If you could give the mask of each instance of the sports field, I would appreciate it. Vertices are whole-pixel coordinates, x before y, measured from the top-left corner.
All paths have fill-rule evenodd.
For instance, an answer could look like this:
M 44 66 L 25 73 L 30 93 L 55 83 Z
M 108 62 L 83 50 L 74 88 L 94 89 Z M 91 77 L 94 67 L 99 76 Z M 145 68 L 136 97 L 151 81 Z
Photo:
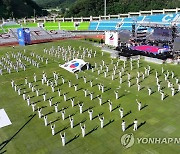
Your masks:
M 46 153 L 75 154 L 88 154 L 95 153 L 99 154 L 104 153 L 108 154 L 121 153 L 128 153 L 132 154 L 141 153 L 155 153 L 172 154 L 179 153 L 180 148 L 180 144 L 164 144 L 147 144 L 137 143 L 136 138 L 180 138 L 180 124 L 179 126 L 180 116 L 179 112 L 180 104 L 180 93 L 176 91 L 175 96 L 171 96 L 171 89 L 167 87 L 167 84 L 161 72 L 162 65 L 164 68 L 164 72 L 170 71 L 169 81 L 174 84 L 175 89 L 177 89 L 177 84 L 175 84 L 175 78 L 180 78 L 180 66 L 165 64 L 161 65 L 150 63 L 140 60 L 140 68 L 137 68 L 137 61 L 133 61 L 133 70 L 130 69 L 130 63 L 126 62 L 125 72 L 122 73 L 123 83 L 119 84 L 119 71 L 123 66 L 123 62 L 119 61 L 117 65 L 117 59 L 110 60 L 110 54 L 106 53 L 102 54 L 99 48 L 95 47 L 90 44 L 80 40 L 66 40 L 56 42 L 33 45 L 23 47 L 15 46 L 15 48 L 9 47 L 0 47 L 0 57 L 5 57 L 8 51 L 9 55 L 18 53 L 28 57 L 40 63 L 40 69 L 21 58 L 21 61 L 27 65 L 26 71 L 20 69 L 18 73 L 14 71 L 10 74 L 3 70 L 4 75 L 0 76 L 0 109 L 4 108 L 13 125 L 0 128 L 0 153 L 15 154 L 23 153 L 42 154 Z M 75 75 L 60 68 L 58 64 L 64 64 L 63 55 L 61 50 L 59 58 L 53 54 L 49 55 L 44 53 L 44 48 L 51 51 L 56 50 L 58 46 L 63 47 L 66 49 L 70 46 L 81 54 L 83 49 L 88 48 L 88 51 L 92 49 L 92 55 L 96 51 L 96 56 L 89 57 L 86 55 L 84 60 L 94 66 L 97 62 L 97 68 L 94 68 L 94 72 L 90 69 L 78 73 L 80 79 L 76 79 Z M 27 105 L 27 101 L 23 100 L 22 94 L 19 96 L 11 86 L 11 80 L 14 80 L 17 85 L 31 97 L 31 101 L 36 103 L 36 107 L 42 107 L 42 114 L 48 116 L 48 122 L 52 121 L 55 126 L 55 135 L 52 137 L 50 125 L 44 127 L 44 120 L 39 118 L 37 111 L 32 112 L 32 107 Z M 59 74 L 58 84 L 55 88 L 55 92 L 51 92 L 51 87 L 41 83 L 43 71 L 47 74 L 47 79 L 53 81 L 53 71 Z M 127 149 L 122 145 L 120 140 L 122 135 L 134 133 L 135 142 L 133 146 Z M 145 76 L 144 80 L 140 76 L 140 82 L 142 89 L 138 92 L 136 82 L 137 71 L 144 72 L 144 67 L 147 67 L 149 64 L 151 68 L 150 76 Z M 155 70 L 158 71 L 162 89 L 166 96 L 162 102 L 160 93 L 157 90 L 155 75 Z M 36 96 L 36 93 L 31 90 L 25 83 L 25 76 L 36 88 L 40 89 L 40 96 Z M 102 60 L 110 67 L 106 77 L 104 77 L 105 66 L 102 67 L 102 71 L 98 74 Z M 63 148 L 59 132 L 66 132 L 66 144 Z M 90 96 L 85 97 L 82 89 L 87 89 L 93 93 L 93 100 L 90 100 Z M 86 135 L 83 139 L 79 123 L 86 124 Z M 58 96 L 57 88 L 62 89 L 62 95 L 64 92 L 69 100 L 64 101 L 63 96 Z M 98 115 L 104 116 L 105 127 L 100 129 L 100 123 Z M 74 116 L 74 128 L 70 128 L 70 124 L 68 115 Z M 133 132 L 133 122 L 135 118 L 138 120 L 138 130 Z M 76 92 L 73 86 L 69 88 L 68 83 L 69 79 L 74 84 L 78 84 L 78 89 Z M 89 108 L 93 108 L 93 120 L 89 121 L 89 115 L 87 111 Z M 83 102 L 83 114 L 79 113 L 78 101 Z M 121 124 L 123 119 L 125 120 L 127 129 L 122 133 Z M 114 65 L 117 66 L 116 74 L 114 80 L 110 79 L 113 72 Z M 61 113 L 61 108 L 66 108 L 65 120 L 62 120 Z M 127 76 L 128 71 L 131 75 L 131 87 L 128 87 Z M 109 111 L 108 99 L 112 100 L 113 112 Z M 124 117 L 120 119 L 119 108 L 124 108 Z M 104 84 L 104 93 L 98 90 L 98 84 Z M 142 108 L 139 112 L 136 99 L 142 102 Z M 147 87 L 151 87 L 154 92 L 149 97 Z M 59 112 L 55 114 L 54 105 L 57 101 Z M 42 92 L 47 92 L 47 100 L 43 101 Z M 53 97 L 53 106 L 49 106 L 48 98 Z M 102 96 L 103 105 L 99 105 L 98 95 Z M 71 103 L 70 98 L 74 98 L 75 102 L 75 106 L 71 108 Z M 37 76 L 37 82 L 33 82 L 33 76 L 34 72 Z M 119 98 L 115 99 L 114 91 L 118 91 Z M 175 76 L 172 80 L 171 75 L 171 71 L 175 72 Z M 64 77 L 66 83 L 62 84 L 61 76 Z M 87 83 L 84 83 L 83 76 L 87 77 Z M 16 63 L 16 59 L 11 57 L 10 60 Z M 43 62 L 36 57 L 44 57 Z M 46 58 L 48 58 L 48 64 L 44 63 Z M 93 87 L 90 86 L 90 79 L 93 83 Z M 34 51 L 35 57 L 31 56 Z

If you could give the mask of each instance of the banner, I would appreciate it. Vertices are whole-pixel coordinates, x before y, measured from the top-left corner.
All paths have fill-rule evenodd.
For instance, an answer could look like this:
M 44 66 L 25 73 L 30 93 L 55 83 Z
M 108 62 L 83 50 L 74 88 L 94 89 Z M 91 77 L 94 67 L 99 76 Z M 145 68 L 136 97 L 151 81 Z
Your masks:
M 17 30 L 19 45 L 25 46 L 24 45 L 32 43 L 31 42 L 30 32 L 29 28 L 18 28 Z
M 23 28 L 18 28 L 17 31 L 19 44 L 20 45 L 24 46 L 25 44 L 25 38 L 24 40 L 25 36 L 24 38 L 24 32 Z
M 24 28 L 24 32 L 25 40 L 25 44 L 31 44 L 31 39 L 30 32 L 29 28 Z
M 115 31 L 106 31 L 105 34 L 105 44 L 117 47 L 119 44 L 120 39 L 119 34 L 119 32 Z

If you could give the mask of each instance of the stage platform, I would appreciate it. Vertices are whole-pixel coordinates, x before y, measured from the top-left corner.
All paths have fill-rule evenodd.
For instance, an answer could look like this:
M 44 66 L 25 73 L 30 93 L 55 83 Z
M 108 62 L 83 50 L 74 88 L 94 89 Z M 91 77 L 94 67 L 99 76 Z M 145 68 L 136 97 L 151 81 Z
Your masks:
M 167 48 L 163 48 L 156 46 L 144 45 L 140 45 L 142 46 L 134 46 L 130 48 L 133 50 L 134 50 L 146 52 L 156 54 L 165 53 L 163 52 L 167 52 L 170 50 Z

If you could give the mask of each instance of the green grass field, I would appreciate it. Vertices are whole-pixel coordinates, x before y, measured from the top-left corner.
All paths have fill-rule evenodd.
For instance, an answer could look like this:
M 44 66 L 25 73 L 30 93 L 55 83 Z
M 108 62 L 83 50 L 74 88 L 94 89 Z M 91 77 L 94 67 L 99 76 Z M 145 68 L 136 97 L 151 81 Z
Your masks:
M 9 29 L 16 28 L 21 28 L 21 25 L 9 25 L 7 26 L 3 26 L 3 28 L 5 32 L 8 32 Z M 25 23 L 27 24 L 22 24 L 23 27 L 29 28 L 33 27 L 37 27 L 37 23 Z M 3 30 L 1 29 L 0 28 L 0 33 L 3 33 Z
M 5 32 L 8 32 L 9 29 L 16 28 L 20 28 L 22 26 L 18 25 L 10 25 L 8 26 L 3 26 L 3 30 L 4 28 Z
M 37 27 L 37 23 L 27 22 L 25 25 L 23 22 L 22 26 L 26 28 Z
M 88 22 L 81 22 L 77 29 L 78 30 L 88 30 L 90 23 Z
M 75 30 L 74 22 L 60 22 L 61 31 L 62 30 Z
M 43 25 L 45 25 L 45 29 L 48 30 L 58 30 L 59 29 L 58 22 L 47 22 Z
M 75 30 L 74 22 L 60 22 L 60 29 L 63 30 Z M 45 25 L 45 29 L 48 30 L 59 30 L 59 27 L 58 22 L 47 22 L 43 25 Z M 81 22 L 77 29 L 78 30 L 88 30 L 89 24 L 91 23 L 87 22 Z M 25 23 L 27 24 L 22 23 L 22 26 L 27 28 L 37 27 L 37 23 Z M 7 31 L 8 33 L 8 29 L 13 28 L 20 28 L 21 26 L 19 25 L 12 25 L 10 26 L 5 26 L 3 27 L 6 33 Z M 3 33 L 3 31 L 4 30 L 0 29 L 0 33 Z
M 74 22 L 60 22 L 60 29 L 63 30 L 75 30 Z M 58 22 L 53 23 L 55 22 L 46 22 L 45 25 L 46 30 L 58 30 L 59 29 Z M 81 22 L 78 27 L 77 30 L 88 30 L 89 24 L 91 23 L 87 22 Z
M 40 67 L 39 69 L 28 63 L 24 60 L 21 61 L 26 63 L 27 67 L 26 71 L 21 70 L 18 73 L 14 71 L 10 74 L 6 73 L 0 76 L 0 108 L 4 108 L 12 123 L 12 125 L 0 128 L 0 152 L 10 154 L 28 153 L 37 154 L 51 153 L 64 154 L 90 154 L 94 153 L 101 154 L 127 153 L 131 154 L 142 153 L 153 153 L 174 154 L 179 153 L 180 148 L 180 144 L 138 144 L 135 139 L 134 145 L 126 150 L 121 144 L 120 139 L 122 135 L 133 133 L 135 138 L 146 137 L 154 137 L 158 138 L 173 137 L 171 138 L 180 137 L 180 124 L 179 126 L 180 116 L 179 112 L 180 104 L 180 94 L 178 93 L 172 97 L 171 92 L 167 85 L 162 75 L 159 77 L 161 81 L 161 85 L 165 87 L 163 90 L 167 96 L 165 100 L 161 101 L 159 92 L 157 90 L 155 75 L 155 68 L 160 74 L 162 65 L 147 63 L 141 59 L 139 70 L 136 65 L 136 61 L 133 62 L 134 68 L 131 72 L 130 69 L 129 61 L 125 70 L 131 73 L 133 86 L 128 88 L 126 72 L 123 78 L 124 82 L 120 86 L 118 73 L 115 75 L 116 79 L 112 81 L 111 76 L 113 67 L 109 53 L 101 54 L 100 48 L 95 47 L 90 44 L 80 40 L 65 40 L 56 42 L 33 45 L 22 47 L 16 45 L 14 49 L 11 47 L 0 47 L 0 57 L 6 56 L 6 53 L 16 53 L 19 51 L 25 55 L 31 57 L 30 54 L 33 51 L 36 55 L 40 55 L 50 60 L 46 66 L 45 62 L 40 62 Z M 64 64 L 62 57 L 58 58 L 53 55 L 48 55 L 43 52 L 44 48 L 49 49 L 53 47 L 56 50 L 58 45 L 66 48 L 70 45 L 81 53 L 79 46 L 91 49 L 97 52 L 96 57 L 90 58 L 86 56 L 84 60 L 88 62 L 94 66 L 95 61 L 98 65 L 99 69 L 103 59 L 109 66 L 109 72 L 106 79 L 103 73 L 97 75 L 97 69 L 93 72 L 89 70 L 78 72 L 80 79 L 76 79 L 74 74 L 60 68 L 59 63 Z M 75 105 L 79 101 L 84 102 L 83 110 L 83 114 L 80 114 L 78 105 L 72 108 L 70 100 L 64 102 L 63 96 L 59 97 L 57 92 L 52 92 L 50 87 L 41 84 L 42 72 L 46 72 L 48 79 L 52 80 L 54 70 L 65 78 L 66 83 L 62 85 L 61 76 L 58 81 L 59 85 L 54 89 L 61 88 L 63 93 L 67 93 L 67 98 L 75 98 Z M 27 106 L 27 102 L 23 100 L 22 95 L 20 96 L 15 92 L 10 83 L 11 79 L 31 96 L 31 101 L 36 102 L 36 107 L 43 107 L 42 111 L 43 115 L 48 114 L 48 121 L 54 121 L 56 126 L 55 130 L 57 134 L 53 136 L 51 134 L 50 124 L 45 128 L 43 118 L 39 120 L 37 112 L 33 113 L 31 106 Z M 53 104 L 59 102 L 58 110 L 67 107 L 65 116 L 73 114 L 75 127 L 71 130 L 68 118 L 63 121 L 61 117 L 61 113 L 55 113 L 53 105 L 50 107 L 48 101 L 44 102 L 42 96 L 36 96 L 35 92 L 32 92 L 24 82 L 25 77 L 40 89 L 40 94 L 47 91 L 47 98 L 53 95 Z M 144 68 L 149 64 L 152 69 L 151 74 L 141 81 L 141 85 L 145 88 L 138 92 L 136 82 L 137 71 L 144 72 Z M 91 101 L 89 96 L 84 98 L 83 88 L 85 88 L 94 93 L 94 97 L 101 94 L 103 98 L 103 104 L 101 107 L 97 98 L 95 98 Z M 167 64 L 163 64 L 164 69 L 175 72 L 176 77 L 180 77 L 180 66 Z M 118 106 L 122 107 L 126 116 L 123 118 L 129 128 L 123 133 L 121 129 L 122 120 L 119 115 L 119 111 Z M 138 120 L 138 124 L 146 122 L 137 131 L 133 132 L 133 126 L 130 127 L 136 117 Z M 83 139 L 79 125 L 83 120 L 86 125 L 86 135 Z M 105 127 L 100 129 L 100 122 L 97 116 L 100 112 L 105 119 Z M 63 148 L 59 132 L 65 132 L 67 145 Z M 74 92 L 74 87 L 68 88 L 68 80 L 71 80 L 73 84 L 78 84 L 78 91 Z M 142 105 L 148 105 L 139 112 L 137 108 L 136 99 L 142 102 Z M 93 108 L 93 115 L 94 119 L 90 122 L 87 110 L 89 107 Z M 97 83 L 101 83 L 105 85 L 105 92 L 101 93 L 98 89 Z M 113 111 L 109 113 L 108 98 L 113 102 Z M 90 87 L 89 82 L 84 83 L 82 77 L 86 75 L 87 81 L 93 80 L 93 87 Z M 146 86 L 150 86 L 155 92 L 149 97 Z M 116 101 L 114 91 L 119 91 L 120 98 Z M 37 76 L 38 82 L 34 83 L 32 78 L 35 72 Z M 123 61 L 119 62 L 118 71 L 123 65 Z M 175 83 L 175 79 L 168 78 L 171 82 Z M 113 59 L 115 65 L 118 59 Z M 36 57 L 33 57 L 34 60 L 39 61 Z M 15 59 L 10 59 L 15 63 Z M 26 51 L 24 54 L 24 48 Z

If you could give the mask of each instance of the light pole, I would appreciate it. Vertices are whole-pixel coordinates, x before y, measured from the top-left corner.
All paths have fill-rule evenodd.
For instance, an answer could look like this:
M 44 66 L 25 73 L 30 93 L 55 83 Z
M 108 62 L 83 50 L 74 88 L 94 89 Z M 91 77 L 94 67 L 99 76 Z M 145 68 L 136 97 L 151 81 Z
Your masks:
M 104 16 L 106 16 L 106 0 L 104 0 Z
M 35 8 L 34 11 L 34 17 L 35 19 L 36 12 Z

